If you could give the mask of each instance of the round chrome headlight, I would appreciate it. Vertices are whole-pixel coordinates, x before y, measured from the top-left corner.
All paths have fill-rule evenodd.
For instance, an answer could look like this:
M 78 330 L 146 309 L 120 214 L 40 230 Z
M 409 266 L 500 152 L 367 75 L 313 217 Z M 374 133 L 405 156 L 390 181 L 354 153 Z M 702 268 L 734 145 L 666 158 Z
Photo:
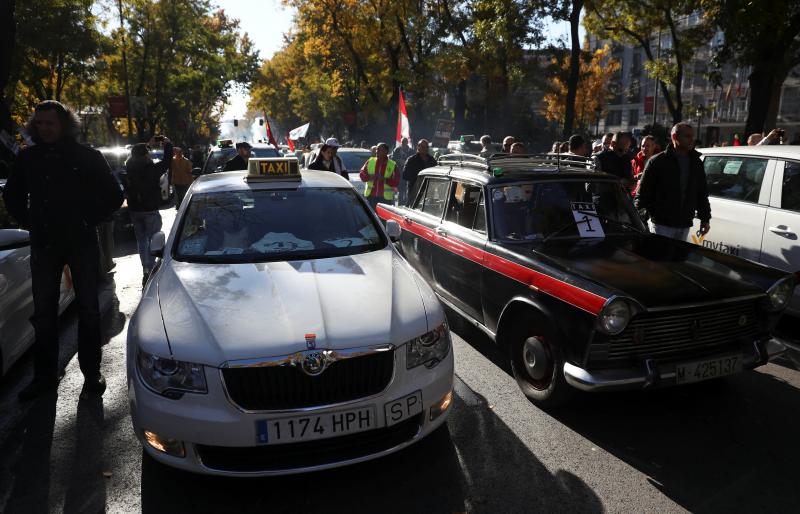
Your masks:
M 623 331 L 627 326 L 631 317 L 631 309 L 628 303 L 622 299 L 616 298 L 605 304 L 598 316 L 598 329 L 606 334 L 615 335 Z
M 780 311 L 787 307 L 791 300 L 795 284 L 793 277 L 787 277 L 777 282 L 769 289 L 767 293 L 771 309 L 775 311 Z

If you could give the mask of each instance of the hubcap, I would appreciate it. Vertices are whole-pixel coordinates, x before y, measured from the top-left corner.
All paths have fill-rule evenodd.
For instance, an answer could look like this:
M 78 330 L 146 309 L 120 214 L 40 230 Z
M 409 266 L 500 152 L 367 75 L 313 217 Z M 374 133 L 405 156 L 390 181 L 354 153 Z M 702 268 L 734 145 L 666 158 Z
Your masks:
M 528 375 L 533 379 L 538 381 L 546 378 L 550 367 L 550 358 L 546 348 L 546 344 L 539 337 L 531 337 L 524 342 L 523 349 L 523 361 Z

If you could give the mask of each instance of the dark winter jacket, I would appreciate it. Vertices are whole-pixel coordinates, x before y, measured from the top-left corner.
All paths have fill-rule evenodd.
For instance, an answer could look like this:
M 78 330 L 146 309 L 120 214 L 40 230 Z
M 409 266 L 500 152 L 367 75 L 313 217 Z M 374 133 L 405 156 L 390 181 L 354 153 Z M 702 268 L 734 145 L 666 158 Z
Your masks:
M 222 170 L 226 172 L 231 171 L 242 171 L 248 169 L 248 164 L 245 160 L 241 155 L 237 154 L 235 157 L 226 162 Z
M 635 200 L 635 204 L 638 209 L 645 209 L 654 223 L 677 228 L 691 227 L 696 216 L 702 222 L 709 222 L 711 215 L 705 172 L 699 153 L 693 150 L 689 156 L 689 173 L 685 196 L 681 194 L 680 168 L 675 148 L 670 143 L 665 151 L 651 157 L 646 164 Z
M 320 153 L 315 159 L 307 168 L 313 170 L 328 171 L 336 173 L 335 165 L 334 161 L 330 161 L 327 167 L 324 159 Z M 348 178 L 347 173 L 340 161 L 339 160 L 341 169 L 342 169 L 341 176 Z M 334 159 L 338 159 L 338 156 L 334 156 Z
M 631 159 L 627 154 L 620 156 L 614 151 L 610 149 L 606 149 L 594 156 L 594 160 L 598 171 L 600 171 L 614 175 L 622 179 L 624 184 L 628 187 L 632 187 L 633 181 L 633 175 L 631 167 Z
M 121 206 L 123 199 L 122 192 L 105 159 L 99 151 L 84 146 L 70 139 L 65 139 L 55 144 L 40 143 L 22 150 L 18 156 L 4 190 L 4 201 L 11 216 L 24 228 L 29 229 L 32 247 L 61 246 L 87 243 L 96 244 L 96 225 L 108 217 Z
M 160 177 L 170 170 L 173 153 L 173 147 L 171 143 L 166 143 L 164 149 L 164 159 L 156 163 L 148 156 L 131 156 L 126 162 L 126 178 L 125 185 L 129 210 L 133 212 L 143 212 L 158 211 L 162 200 L 161 196 Z
M 436 161 L 432 156 L 428 155 L 423 158 L 420 153 L 416 153 L 407 159 L 403 167 L 402 178 L 408 182 L 409 191 L 411 191 L 420 172 L 424 169 L 432 167 L 436 165 Z

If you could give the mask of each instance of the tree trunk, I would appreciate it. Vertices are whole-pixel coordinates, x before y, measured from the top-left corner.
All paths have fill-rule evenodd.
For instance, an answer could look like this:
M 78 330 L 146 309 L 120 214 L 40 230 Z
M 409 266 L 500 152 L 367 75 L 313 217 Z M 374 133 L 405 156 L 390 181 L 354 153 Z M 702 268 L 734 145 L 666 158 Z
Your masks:
M 764 132 L 766 128 L 773 128 L 777 115 L 777 96 L 773 112 L 773 118 L 768 126 L 768 116 L 770 112 L 770 106 L 773 100 L 773 95 L 780 94 L 780 88 L 788 74 L 788 70 L 777 70 L 772 63 L 764 62 L 754 66 L 748 78 L 749 82 L 750 98 L 748 113 L 745 130 L 745 134 Z
M 11 135 L 13 124 L 9 105 L 5 97 L 5 93 L 11 74 L 11 61 L 15 44 L 15 29 L 16 25 L 14 17 L 14 10 L 15 4 L 14 0 L 0 0 L 0 41 L 0 131 L 4 130 Z
M 467 85 L 466 80 L 461 79 L 458 83 L 455 90 L 453 110 L 454 116 L 454 125 L 457 131 L 465 131 L 466 96 L 466 91 Z
M 572 0 L 572 10 L 569 17 L 571 33 L 571 43 L 570 72 L 567 84 L 567 92 L 563 133 L 564 138 L 570 137 L 573 131 L 574 118 L 575 114 L 575 104 L 578 85 L 580 78 L 581 43 L 579 39 L 579 28 L 580 14 L 583 8 L 583 0 Z

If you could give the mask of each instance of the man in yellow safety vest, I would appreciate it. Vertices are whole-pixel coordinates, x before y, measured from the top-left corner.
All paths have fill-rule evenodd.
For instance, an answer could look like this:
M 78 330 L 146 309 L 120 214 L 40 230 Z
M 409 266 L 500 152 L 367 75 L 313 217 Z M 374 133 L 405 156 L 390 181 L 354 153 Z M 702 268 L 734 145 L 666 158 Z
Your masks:
M 392 204 L 394 199 L 394 189 L 399 185 L 400 179 L 400 175 L 397 171 L 396 162 L 388 158 L 388 145 L 385 143 L 378 143 L 376 157 L 372 157 L 365 162 L 360 171 L 360 179 L 366 183 L 364 194 L 373 210 L 377 207 L 377 204 L 382 203 Z

